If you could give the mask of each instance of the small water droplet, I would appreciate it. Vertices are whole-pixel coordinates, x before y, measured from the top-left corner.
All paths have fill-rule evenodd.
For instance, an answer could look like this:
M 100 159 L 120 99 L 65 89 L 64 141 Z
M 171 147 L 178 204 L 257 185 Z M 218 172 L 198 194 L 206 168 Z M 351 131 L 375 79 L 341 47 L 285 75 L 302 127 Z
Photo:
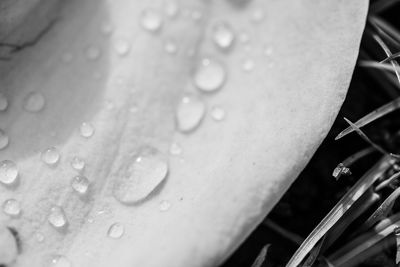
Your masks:
M 16 165 L 13 161 L 9 160 L 5 160 L 0 162 L 0 182 L 6 185 L 11 185 L 16 182 L 18 175 L 18 170 Z
M 62 54 L 61 59 L 64 63 L 70 63 L 72 61 L 73 57 L 72 53 L 68 52 L 66 52 Z
M 178 49 L 175 41 L 171 39 L 169 39 L 165 42 L 164 49 L 168 54 L 176 54 L 176 53 Z
M 36 241 L 40 243 L 41 243 L 43 242 L 45 238 L 43 234 L 44 233 L 38 232 L 36 232 L 35 235 Z
M 169 17 L 172 18 L 176 17 L 179 12 L 179 7 L 178 3 L 174 0 L 167 0 L 166 2 L 165 0 L 164 10 L 165 14 Z
M 235 39 L 235 35 L 231 27 L 228 23 L 222 22 L 218 22 L 220 23 L 215 24 L 213 28 L 213 39 L 216 45 L 220 48 L 224 50 L 225 50 L 229 49 L 232 45 Z
M 248 59 L 244 60 L 244 61 L 242 65 L 242 69 L 246 72 L 251 72 L 254 68 L 255 64 L 253 60 L 251 59 Z
M 94 218 L 93 217 L 89 217 L 88 219 L 87 217 L 87 222 L 89 223 L 93 223 L 94 222 Z
M 197 67 L 193 76 L 193 82 L 196 87 L 202 91 L 207 92 L 213 92 L 217 90 L 222 87 L 225 82 L 226 78 L 226 72 L 224 67 L 218 61 L 205 58 L 200 63 Z
M 141 12 L 140 22 L 141 26 L 146 30 L 152 32 L 156 32 L 160 30 L 162 26 L 163 22 L 162 16 L 161 15 L 157 10 L 149 8 L 146 9 Z
M 82 137 L 88 138 L 92 137 L 95 131 L 95 130 L 92 124 L 85 122 L 83 122 L 80 127 L 80 133 Z
M 73 157 L 71 161 L 71 166 L 76 170 L 80 171 L 84 169 L 85 168 L 85 164 L 86 164 L 84 160 L 82 158 L 78 157 Z
M 0 150 L 4 149 L 8 146 L 9 142 L 9 138 L 4 131 L 0 129 Z
M 196 97 L 184 96 L 178 106 L 176 114 L 176 120 L 178 129 L 182 132 L 188 132 L 192 131 L 198 127 L 204 116 L 205 110 L 205 105 L 203 101 Z
M 38 112 L 42 110 L 44 108 L 45 104 L 45 98 L 43 94 L 39 92 L 29 92 L 25 97 L 23 102 L 24 102 L 23 106 L 26 111 L 31 112 Z
M 272 47 L 268 46 L 265 46 L 264 51 L 264 55 L 267 56 L 271 56 L 273 52 L 273 51 Z
M 165 212 L 169 210 L 171 206 L 171 203 L 169 201 L 165 200 L 164 200 L 160 202 L 159 209 L 161 212 Z
M 101 53 L 100 49 L 98 47 L 94 46 L 88 46 L 85 51 L 85 56 L 86 54 L 87 59 L 92 60 L 96 60 L 100 57 Z
M 6 96 L 2 93 L 0 93 L 0 111 L 5 111 L 7 109 L 8 105 L 8 100 Z
M 203 13 L 199 10 L 193 10 L 191 13 L 191 17 L 194 21 L 198 21 L 202 19 L 203 15 Z
M 51 147 L 42 151 L 41 156 L 42 161 L 48 165 L 52 166 L 58 163 L 59 159 L 60 159 L 60 155 L 58 151 L 55 147 Z
M 124 230 L 124 225 L 121 223 L 113 223 L 109 228 L 107 233 L 108 237 L 115 239 L 118 239 L 122 237 L 124 233 L 125 229 Z
M 220 107 L 216 106 L 212 108 L 211 113 L 212 118 L 216 121 L 220 121 L 224 119 L 226 114 L 224 109 L 223 109 Z
M 121 170 L 123 173 L 119 175 L 114 185 L 113 192 L 115 198 L 123 204 L 133 204 L 142 201 L 166 178 L 168 171 L 168 165 L 163 156 L 158 151 L 153 151 L 150 153 L 142 154 L 136 157 L 133 162 Z
M 106 36 L 111 35 L 114 29 L 113 25 L 109 22 L 106 22 L 101 25 L 101 29 L 100 29 L 102 34 Z
M 12 217 L 18 217 L 21 213 L 21 207 L 19 201 L 18 201 L 14 199 L 8 199 L 4 201 L 3 206 L 3 212 L 7 215 L 11 216 Z
M 174 142 L 174 143 L 171 144 L 170 147 L 169 151 L 171 155 L 172 155 L 176 156 L 181 154 L 182 153 L 182 149 L 180 145 L 179 144 Z
M 71 267 L 72 265 L 70 261 L 65 257 L 61 255 L 57 255 L 53 257 L 51 261 L 51 266 L 54 267 Z
M 81 175 L 77 175 L 72 179 L 71 186 L 76 192 L 82 195 L 84 195 L 87 193 L 89 186 L 90 182 L 89 181 L 86 177 Z
M 128 41 L 124 40 L 116 40 L 114 44 L 114 48 L 116 52 L 119 56 L 125 56 L 129 53 L 130 49 L 130 43 Z
M 263 10 L 259 8 L 259 9 L 254 10 L 252 16 L 251 20 L 256 23 L 257 23 L 261 22 L 264 18 L 265 17 L 264 10 Z
M 248 43 L 250 39 L 249 35 L 245 32 L 241 32 L 239 35 L 239 40 L 240 42 L 246 44 L 244 43 Z
M 67 226 L 68 223 L 67 220 L 65 213 L 62 207 L 58 206 L 53 206 L 50 210 L 50 212 L 48 216 L 48 221 L 53 227 L 57 229 L 61 229 Z

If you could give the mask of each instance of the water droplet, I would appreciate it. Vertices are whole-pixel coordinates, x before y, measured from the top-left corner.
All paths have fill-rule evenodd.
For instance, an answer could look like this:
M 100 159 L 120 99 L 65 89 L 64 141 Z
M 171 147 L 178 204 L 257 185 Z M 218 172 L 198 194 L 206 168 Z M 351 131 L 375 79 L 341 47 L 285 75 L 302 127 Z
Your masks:
M 116 40 L 114 44 L 114 48 L 116 52 L 119 56 L 125 56 L 129 53 L 130 49 L 130 43 L 128 41 L 124 40 Z
M 87 59 L 92 60 L 97 60 L 100 56 L 101 52 L 99 48 L 95 46 L 88 46 L 85 51 L 85 56 L 86 54 Z
M 0 93 L 0 111 L 5 111 L 7 109 L 8 105 L 8 100 L 6 96 L 2 93 Z
M 86 163 L 85 162 L 82 158 L 77 157 L 73 157 L 71 161 L 71 166 L 76 170 L 80 171 L 84 169 Z
M 248 43 L 250 39 L 249 35 L 245 32 L 241 32 L 239 35 L 239 39 L 241 43 Z
M 223 109 L 220 107 L 216 106 L 212 108 L 211 113 L 212 118 L 216 121 L 220 121 L 224 119 L 226 114 L 224 109 Z
M 62 207 L 58 206 L 53 206 L 50 210 L 50 212 L 48 216 L 48 221 L 54 228 L 59 229 L 65 228 L 68 222 L 66 216 Z
M 203 101 L 196 97 L 184 96 L 178 106 L 176 115 L 176 119 L 178 128 L 181 132 L 188 132 L 192 131 L 198 127 L 204 116 L 205 110 L 205 105 Z
M 226 72 L 224 67 L 217 61 L 206 58 L 200 61 L 200 63 L 197 67 L 195 72 L 193 76 L 193 81 L 195 86 L 199 89 L 205 92 L 212 92 L 217 90 L 222 87 L 225 82 L 226 78 Z
M 89 181 L 85 176 L 79 175 L 77 176 L 76 176 L 72 179 L 71 186 L 76 192 L 82 195 L 86 194 L 88 190 L 90 182 Z
M 113 25 L 111 24 L 112 23 L 106 22 L 101 25 L 101 29 L 100 29 L 102 34 L 107 36 L 112 34 L 112 33 L 114 29 Z
M 17 200 L 13 199 L 8 199 L 4 201 L 3 206 L 3 212 L 7 215 L 11 216 L 12 217 L 18 217 L 21 213 L 21 208 L 20 204 Z
M 162 16 L 161 15 L 158 11 L 154 9 L 149 8 L 144 10 L 143 10 L 141 14 L 140 21 L 141 26 L 146 30 L 151 32 L 155 32 L 159 31 L 162 26 L 163 22 Z
M 0 163 L 0 182 L 6 185 L 11 185 L 16 182 L 18 175 L 18 170 L 16 165 L 13 161 L 9 160 L 5 160 L 1 162 Z
M 180 145 L 179 144 L 174 142 L 174 143 L 171 144 L 170 147 L 169 151 L 171 155 L 172 155 L 176 156 L 181 154 L 182 153 L 182 149 Z
M 53 165 L 57 164 L 60 158 L 60 155 L 58 151 L 55 147 L 52 147 L 48 148 L 43 151 L 42 150 L 41 157 L 42 161 L 48 165 L 52 166 Z
M 225 50 L 229 49 L 232 45 L 235 39 L 235 35 L 230 25 L 226 23 L 222 22 L 218 22 L 213 28 L 213 39 L 216 45 L 220 48 L 224 50 Z
M 65 257 L 61 255 L 57 255 L 53 257 L 51 261 L 51 266 L 54 267 L 71 267 L 72 265 L 70 261 Z
M 109 228 L 107 233 L 108 237 L 115 239 L 118 239 L 122 237 L 124 233 L 125 229 L 124 230 L 124 225 L 121 223 L 113 223 Z
M 0 129 L 0 150 L 4 149 L 8 146 L 9 142 L 9 138 L 4 131 Z
M 38 112 L 42 110 L 44 108 L 45 104 L 45 98 L 43 94 L 39 92 L 29 92 L 25 97 L 23 102 L 24 102 L 23 106 L 26 111 L 31 112 Z
M 256 23 L 257 23 L 261 22 L 264 18 L 265 17 L 264 10 L 260 9 L 256 9 L 255 11 L 254 9 L 251 20 Z
M 179 11 L 179 6 L 175 0 L 168 0 L 165 2 L 164 9 L 165 13 L 168 17 L 172 18 L 176 17 Z
M 271 56 L 273 52 L 273 51 L 272 47 L 268 46 L 265 46 L 264 51 L 264 55 L 267 56 Z
M 164 212 L 169 210 L 171 206 L 171 203 L 169 202 L 170 201 L 164 200 L 160 202 L 159 209 L 160 211 Z
M 242 69 L 246 72 L 251 72 L 254 68 L 255 65 L 253 60 L 249 59 L 248 59 L 244 60 L 244 61 L 242 65 Z
M 165 42 L 164 49 L 167 53 L 172 54 L 176 54 L 177 50 L 178 49 L 175 41 L 170 39 Z
M 14 265 L 18 255 L 18 247 L 17 240 L 10 229 L 4 226 L 4 223 L 0 229 L 0 249 L 1 253 L 0 256 L 1 265 L 4 266 L 9 266 Z
M 80 127 L 80 133 L 82 137 L 88 138 L 92 137 L 95 131 L 95 130 L 92 124 L 85 122 L 83 122 Z
M 121 170 L 123 173 L 119 175 L 113 189 L 113 193 L 115 198 L 122 203 L 127 204 L 133 204 L 142 201 L 166 178 L 168 171 L 168 165 L 167 163 L 159 152 L 153 151 L 154 152 L 138 155 L 132 163 Z
M 41 243 L 43 242 L 45 238 L 43 234 L 44 233 L 38 232 L 36 234 L 35 232 L 35 237 L 37 242 Z
M 89 223 L 93 223 L 94 222 L 94 218 L 93 217 L 89 217 L 88 219 L 87 217 L 87 222 Z

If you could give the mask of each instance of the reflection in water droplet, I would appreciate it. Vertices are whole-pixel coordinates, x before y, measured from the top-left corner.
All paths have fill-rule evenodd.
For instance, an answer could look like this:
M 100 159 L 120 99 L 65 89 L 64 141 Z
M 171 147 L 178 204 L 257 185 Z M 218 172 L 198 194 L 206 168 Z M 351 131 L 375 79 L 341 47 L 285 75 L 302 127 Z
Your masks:
M 164 9 L 165 13 L 168 17 L 172 18 L 176 17 L 179 11 L 179 6 L 176 0 L 166 0 L 164 4 Z
M 41 232 L 37 232 L 36 234 L 35 232 L 35 237 L 37 242 L 41 243 L 43 242 L 45 238 L 43 234 Z
M 47 219 L 48 219 L 48 221 L 53 227 L 57 229 L 61 229 L 67 226 L 67 220 L 66 216 L 62 207 L 58 206 L 53 206 L 50 210 L 50 212 Z
M 205 112 L 205 105 L 203 101 L 196 97 L 190 96 L 186 96 L 182 98 L 182 99 L 177 108 L 176 116 L 176 120 L 178 129 L 182 132 L 188 132 L 192 131 L 198 127 L 204 116 Z
M 11 216 L 12 217 L 18 217 L 21 213 L 21 208 L 20 204 L 17 200 L 13 199 L 8 199 L 4 201 L 3 206 L 3 212 L 7 215 Z
M 124 233 L 125 229 L 124 230 L 124 225 L 120 223 L 113 223 L 109 228 L 107 233 L 108 237 L 115 239 L 118 239 L 122 237 Z
M 165 51 L 170 54 L 176 54 L 177 50 L 177 46 L 175 41 L 171 39 L 169 39 L 165 42 L 164 49 Z
M 9 142 L 9 138 L 4 131 L 0 129 L 0 150 L 4 149 L 8 146 Z
M 16 182 L 18 175 L 18 170 L 16 165 L 13 161 L 9 160 L 5 160 L 0 162 L 0 182 L 6 185 L 11 185 Z
M 25 97 L 23 102 L 24 102 L 23 106 L 26 111 L 31 112 L 36 112 L 40 111 L 44 108 L 45 104 L 45 98 L 43 94 L 39 92 L 29 92 Z
M 82 137 L 89 138 L 93 136 L 95 130 L 92 124 L 85 122 L 83 122 L 80 127 L 80 133 Z
M 211 113 L 212 118 L 216 121 L 220 121 L 224 119 L 226 114 L 224 109 L 223 109 L 220 107 L 216 106 L 212 108 Z
M 119 174 L 113 188 L 114 197 L 123 204 L 134 204 L 144 200 L 167 176 L 168 170 L 168 165 L 163 156 L 158 152 L 153 151 L 152 153 L 140 155 L 141 156 L 136 157 L 134 161 L 123 169 L 121 174 Z
M 50 166 L 57 164 L 60 158 L 60 155 L 58 151 L 55 147 L 52 147 L 48 148 L 43 151 L 42 150 L 41 157 L 42 161 L 48 165 L 52 165 Z
M 6 96 L 2 93 L 0 93 L 0 111 L 5 111 L 7 109 L 8 105 L 8 100 Z
M 169 202 L 170 201 L 164 200 L 160 202 L 159 209 L 160 211 L 164 212 L 169 210 L 171 206 L 171 203 Z
M 182 149 L 180 145 L 179 144 L 174 142 L 174 143 L 171 144 L 170 147 L 169 151 L 171 155 L 175 155 L 176 156 L 181 154 L 182 153 Z
M 85 161 L 81 158 L 77 157 L 73 157 L 71 161 L 71 166 L 76 170 L 80 171 L 84 169 L 85 165 Z
M 235 36 L 233 31 L 230 25 L 224 22 L 218 22 L 213 28 L 213 39 L 216 45 L 220 48 L 224 50 L 225 50 L 229 49 L 232 45 L 235 39 Z
M 82 195 L 84 195 L 87 193 L 89 186 L 90 182 L 89 181 L 86 177 L 81 175 L 77 175 L 72 179 L 71 186 L 76 192 Z
M 124 40 L 116 40 L 114 44 L 114 48 L 116 52 L 119 56 L 125 56 L 129 53 L 130 49 L 130 43 L 128 41 Z
M 201 90 L 205 92 L 212 92 L 217 90 L 222 87 L 225 82 L 226 78 L 226 73 L 225 69 L 218 61 L 205 58 L 198 65 L 193 76 L 193 82 L 196 87 Z
M 155 32 L 159 31 L 162 26 L 163 22 L 162 16 L 161 15 L 158 11 L 154 9 L 149 8 L 144 10 L 143 10 L 141 14 L 140 21 L 141 26 L 146 30 L 151 32 Z
M 242 67 L 242 69 L 246 72 L 250 72 L 254 69 L 254 65 L 255 65 L 253 60 L 249 59 L 245 59 L 247 60 L 244 60 Z
M 100 56 L 101 52 L 99 48 L 95 46 L 91 46 L 87 47 L 85 51 L 85 56 L 86 54 L 87 59 L 92 60 L 97 60 Z
M 65 257 L 61 255 L 56 255 L 55 257 L 54 255 L 51 261 L 51 266 L 54 267 L 71 267 L 72 265 L 70 261 Z

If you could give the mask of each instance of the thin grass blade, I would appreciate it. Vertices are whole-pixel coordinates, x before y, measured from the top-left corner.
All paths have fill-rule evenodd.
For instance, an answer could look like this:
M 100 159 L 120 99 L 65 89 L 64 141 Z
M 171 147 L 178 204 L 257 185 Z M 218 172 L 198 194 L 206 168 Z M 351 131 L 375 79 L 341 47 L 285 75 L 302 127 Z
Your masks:
M 265 262 L 268 250 L 270 246 L 270 244 L 266 244 L 261 250 L 251 267 L 263 267 Z

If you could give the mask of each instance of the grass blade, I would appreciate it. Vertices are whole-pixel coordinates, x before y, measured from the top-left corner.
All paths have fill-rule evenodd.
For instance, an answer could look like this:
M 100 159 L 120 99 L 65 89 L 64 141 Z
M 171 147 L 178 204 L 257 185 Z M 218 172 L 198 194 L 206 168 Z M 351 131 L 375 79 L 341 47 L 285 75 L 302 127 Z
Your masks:
M 261 250 L 251 267 L 263 267 L 263 265 L 264 265 L 268 250 L 270 246 L 270 244 L 266 244 Z

